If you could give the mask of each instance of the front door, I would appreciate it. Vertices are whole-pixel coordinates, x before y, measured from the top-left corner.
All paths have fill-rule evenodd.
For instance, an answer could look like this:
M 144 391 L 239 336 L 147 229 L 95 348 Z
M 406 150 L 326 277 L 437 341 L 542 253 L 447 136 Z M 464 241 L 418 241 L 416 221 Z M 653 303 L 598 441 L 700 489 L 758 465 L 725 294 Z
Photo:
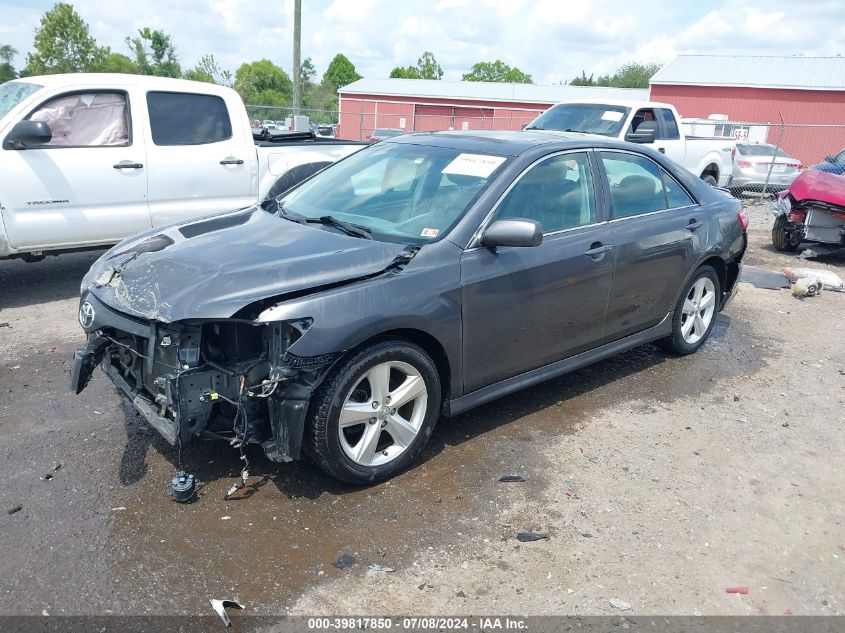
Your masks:
M 612 233 L 597 208 L 590 154 L 586 152 L 569 152 L 545 158 L 523 172 L 497 206 L 492 220 L 519 217 L 540 221 L 544 234 L 543 244 L 536 247 L 469 248 L 462 257 L 464 364 L 464 388 L 466 393 L 586 350 L 601 341 L 613 270 Z
M 613 341 L 657 324 L 667 315 L 691 268 L 702 254 L 708 230 L 708 222 L 701 209 L 681 185 L 656 163 L 642 154 L 631 152 L 603 151 L 598 153 L 609 185 L 612 206 L 610 223 L 616 255 L 616 265 L 606 324 L 606 336 Z
M 130 99 L 126 92 L 87 90 L 50 97 L 29 114 L 28 119 L 46 122 L 52 131 L 52 140 L 47 144 L 26 148 L 4 147 L 0 152 L 0 179 L 3 191 L 3 219 L 9 242 L 16 249 L 36 249 L 40 246 L 73 246 L 114 243 L 131 234 L 150 228 L 150 216 L 147 203 L 147 186 L 145 142 L 140 128 L 130 115 Z

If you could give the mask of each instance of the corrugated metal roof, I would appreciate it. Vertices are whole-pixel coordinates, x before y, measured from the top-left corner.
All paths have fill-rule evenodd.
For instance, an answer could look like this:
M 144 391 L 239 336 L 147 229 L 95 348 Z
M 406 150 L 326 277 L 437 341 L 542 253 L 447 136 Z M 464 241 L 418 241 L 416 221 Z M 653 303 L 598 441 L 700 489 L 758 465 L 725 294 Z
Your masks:
M 425 98 L 551 104 L 563 101 L 582 99 L 614 99 L 647 100 L 649 91 L 645 89 L 629 89 L 559 85 L 544 85 L 512 83 L 455 81 L 410 79 L 374 79 L 364 78 L 337 90 L 341 94 L 361 94 L 377 96 L 395 96 Z
M 651 78 L 651 84 L 757 87 L 788 89 L 823 90 L 845 91 L 845 57 L 734 56 L 730 55 L 679 55 Z

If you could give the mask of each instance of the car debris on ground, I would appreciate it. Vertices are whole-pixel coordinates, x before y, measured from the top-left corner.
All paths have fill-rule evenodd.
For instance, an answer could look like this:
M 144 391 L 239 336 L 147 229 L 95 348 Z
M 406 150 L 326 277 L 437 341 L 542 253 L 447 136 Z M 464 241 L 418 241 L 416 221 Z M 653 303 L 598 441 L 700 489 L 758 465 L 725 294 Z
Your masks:
M 517 540 L 521 542 L 532 542 L 542 540 L 549 540 L 551 536 L 547 533 L 531 532 L 521 532 L 517 534 Z
M 210 603 L 215 612 L 218 614 L 226 627 L 230 627 L 231 623 L 230 619 L 225 609 L 228 608 L 234 608 L 242 611 L 245 607 L 236 601 L 228 599 L 224 599 L 220 600 L 216 599 L 210 599 Z
M 845 281 L 835 273 L 827 270 L 812 268 L 794 268 L 788 267 L 783 269 L 784 274 L 791 282 L 796 282 L 800 279 L 809 279 L 818 281 L 823 289 L 839 292 L 845 292 Z

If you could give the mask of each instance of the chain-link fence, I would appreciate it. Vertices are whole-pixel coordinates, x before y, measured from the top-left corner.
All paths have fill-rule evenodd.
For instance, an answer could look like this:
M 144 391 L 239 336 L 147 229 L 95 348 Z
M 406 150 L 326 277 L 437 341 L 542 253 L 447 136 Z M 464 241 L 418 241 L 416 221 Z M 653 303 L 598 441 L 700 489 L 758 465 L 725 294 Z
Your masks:
M 296 114 L 308 117 L 311 122 L 318 125 L 329 125 L 336 126 L 339 120 L 339 112 L 335 110 L 325 110 L 300 108 L 296 113 L 293 108 L 288 106 L 245 105 L 250 119 L 253 123 L 257 122 L 266 127 L 273 127 L 281 129 L 291 124 L 288 120 Z
M 737 195 L 758 196 L 775 193 L 787 188 L 802 171 L 814 165 L 824 165 L 825 169 L 840 174 L 845 172 L 845 125 L 823 124 L 804 124 L 745 122 L 703 119 L 685 119 L 682 124 L 687 135 L 726 137 L 736 141 L 736 149 L 732 176 L 729 186 Z

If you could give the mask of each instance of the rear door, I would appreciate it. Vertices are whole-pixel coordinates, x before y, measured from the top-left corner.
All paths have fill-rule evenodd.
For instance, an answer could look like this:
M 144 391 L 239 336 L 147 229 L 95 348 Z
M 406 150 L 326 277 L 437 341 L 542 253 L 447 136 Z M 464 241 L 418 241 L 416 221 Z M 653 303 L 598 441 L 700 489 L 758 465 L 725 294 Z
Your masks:
M 232 119 L 225 100 L 219 95 L 176 92 L 150 91 L 145 96 L 150 130 L 148 157 L 149 203 L 153 226 L 160 226 L 187 219 L 247 206 L 257 200 L 256 152 L 251 137 L 247 140 L 240 121 Z
M 518 178 L 498 204 L 490 220 L 520 217 L 540 221 L 544 232 L 543 244 L 536 247 L 468 248 L 461 259 L 464 347 L 464 389 L 468 392 L 578 353 L 594 346 L 601 340 L 613 272 L 612 233 L 596 200 L 594 168 L 589 151 L 556 154 L 538 161 Z
M 602 151 L 598 153 L 607 182 L 611 204 L 611 227 L 616 257 L 615 271 L 606 322 L 606 332 L 608 340 L 615 340 L 657 324 L 668 314 L 683 282 L 706 248 L 708 222 L 701 208 L 679 182 L 648 157 L 632 151 Z
M 143 128 L 136 113 L 138 95 L 127 90 L 89 88 L 83 91 L 69 91 L 48 96 L 24 118 L 48 123 L 53 135 L 49 143 L 24 149 L 5 146 L 0 154 L 0 168 L 4 172 L 3 217 L 8 238 L 12 246 L 19 249 L 113 243 L 133 233 L 150 228 L 150 217 L 147 203 L 146 152 Z

